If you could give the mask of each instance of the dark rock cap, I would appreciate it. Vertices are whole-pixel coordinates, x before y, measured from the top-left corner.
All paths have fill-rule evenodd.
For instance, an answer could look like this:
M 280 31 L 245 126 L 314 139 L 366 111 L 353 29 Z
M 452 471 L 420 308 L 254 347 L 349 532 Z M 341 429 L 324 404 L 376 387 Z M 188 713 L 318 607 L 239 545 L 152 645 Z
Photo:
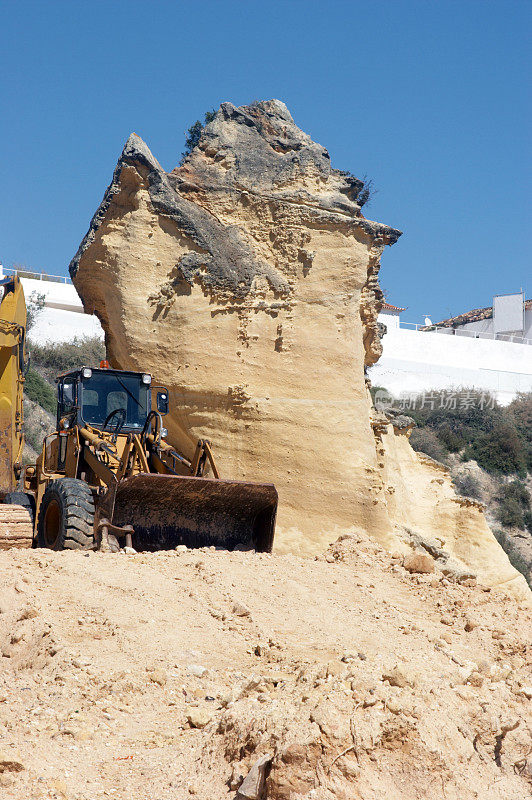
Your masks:
M 198 201 L 221 193 L 231 193 L 236 203 L 243 194 L 250 193 L 282 203 L 296 203 L 318 222 L 330 222 L 332 214 L 339 222 L 361 228 L 365 233 L 384 244 L 394 244 L 401 232 L 360 217 L 356 196 L 363 184 L 355 178 L 331 167 L 328 152 L 297 127 L 284 103 L 272 99 L 238 108 L 228 102 L 223 103 L 212 121 L 205 126 L 198 144 L 178 168 L 167 174 L 141 138 L 133 133 L 128 138 L 103 199 L 92 220 L 88 231 L 69 266 L 71 277 L 76 275 L 80 260 L 92 242 L 114 198 L 121 190 L 121 174 L 124 166 L 132 166 L 147 176 L 149 194 L 155 212 L 174 220 L 182 233 L 193 241 L 199 250 L 182 256 L 176 268 L 173 284 L 191 287 L 196 280 L 208 292 L 229 294 L 236 298 L 246 296 L 256 276 L 264 277 L 278 298 L 289 297 L 291 289 L 284 275 L 257 255 L 245 231 L 234 225 L 224 225 Z

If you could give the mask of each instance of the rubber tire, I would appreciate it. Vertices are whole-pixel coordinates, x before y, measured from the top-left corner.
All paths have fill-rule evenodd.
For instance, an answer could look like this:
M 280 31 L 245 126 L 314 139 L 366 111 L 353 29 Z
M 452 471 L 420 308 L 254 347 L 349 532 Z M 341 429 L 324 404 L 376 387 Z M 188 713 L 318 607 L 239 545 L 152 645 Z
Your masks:
M 35 500 L 32 496 L 20 491 L 12 491 L 7 493 L 3 501 L 4 504 L 21 506 L 27 509 L 31 517 L 32 525 L 35 518 Z
M 51 482 L 45 492 L 40 505 L 37 528 L 38 546 L 55 550 L 74 549 L 92 549 L 94 545 L 94 516 L 95 512 L 94 501 L 91 490 L 87 484 L 80 480 L 68 478 L 62 478 Z M 46 541 L 44 528 L 46 513 L 51 503 L 55 503 L 59 509 L 59 517 L 58 532 L 52 548 Z

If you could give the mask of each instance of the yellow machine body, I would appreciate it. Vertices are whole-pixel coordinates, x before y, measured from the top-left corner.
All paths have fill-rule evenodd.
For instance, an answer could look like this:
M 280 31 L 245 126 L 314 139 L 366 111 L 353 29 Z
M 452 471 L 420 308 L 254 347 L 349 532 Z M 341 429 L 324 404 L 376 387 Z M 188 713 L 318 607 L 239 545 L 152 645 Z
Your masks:
M 26 317 L 27 313 L 23 287 L 17 275 L 0 281 L 0 290 L 4 290 L 0 306 L 0 490 L 3 496 L 16 489 L 22 466 L 22 453 L 24 445 L 23 424 L 23 393 L 24 377 L 27 360 L 25 345 Z
M 36 466 L 26 469 L 25 491 L 35 496 L 37 538 L 40 544 L 51 548 L 80 546 L 116 549 L 123 545 L 145 550 L 171 549 L 183 543 L 189 547 L 216 546 L 228 549 L 241 548 L 268 551 L 272 550 L 278 495 L 273 485 L 220 479 L 209 442 L 199 439 L 192 459 L 185 458 L 166 441 L 159 405 L 160 394 L 167 400 L 168 394 L 164 387 L 151 388 L 151 375 L 108 369 L 85 368 L 58 377 L 58 428 L 46 438 Z M 49 510 L 50 491 L 57 506 L 63 502 L 51 485 L 66 479 L 72 509 L 65 515 L 75 518 L 71 533 L 61 530 L 59 510 Z M 85 508 L 77 530 L 77 506 Z

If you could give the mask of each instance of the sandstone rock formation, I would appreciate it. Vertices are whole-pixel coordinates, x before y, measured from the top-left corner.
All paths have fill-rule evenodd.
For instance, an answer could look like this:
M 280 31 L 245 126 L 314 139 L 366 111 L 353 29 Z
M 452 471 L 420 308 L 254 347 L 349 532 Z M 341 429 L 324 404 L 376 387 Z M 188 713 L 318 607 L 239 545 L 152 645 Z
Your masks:
M 396 436 L 389 423 L 374 417 L 363 370 L 378 359 L 381 349 L 376 317 L 383 297 L 378 284 L 379 259 L 385 245 L 395 243 L 401 232 L 363 217 L 356 199 L 364 184 L 347 173 L 331 168 L 329 153 L 296 126 L 284 104 L 274 100 L 239 108 L 224 102 L 212 122 L 205 127 L 199 144 L 178 168 L 167 174 L 140 138 L 132 133 L 118 162 L 111 184 L 69 269 L 87 311 L 98 315 L 105 331 L 108 354 L 113 366 L 150 371 L 170 389 L 173 409 L 168 426 L 170 440 L 189 456 L 198 437 L 211 439 L 222 476 L 276 482 L 280 496 L 276 547 L 313 554 L 344 533 L 363 528 L 388 548 L 408 550 L 410 533 L 437 538 L 484 579 L 523 594 L 527 588 L 491 535 L 479 510 L 457 501 L 440 472 L 414 455 L 402 430 Z

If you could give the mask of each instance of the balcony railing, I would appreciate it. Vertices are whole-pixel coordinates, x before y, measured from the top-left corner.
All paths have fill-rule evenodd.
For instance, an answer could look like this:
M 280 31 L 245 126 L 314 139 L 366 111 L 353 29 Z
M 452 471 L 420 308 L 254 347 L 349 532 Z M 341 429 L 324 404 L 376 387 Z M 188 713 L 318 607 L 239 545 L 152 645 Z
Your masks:
M 436 333 L 451 336 L 457 336 L 475 339 L 479 339 L 503 341 L 522 344 L 532 345 L 532 339 L 516 335 L 510 334 L 482 332 L 458 328 L 440 327 L 435 326 L 431 328 L 423 324 L 411 323 L 400 321 L 398 327 L 423 332 Z
M 72 284 L 71 279 L 65 276 L 50 275 L 44 272 L 34 272 L 21 268 L 10 268 L 0 267 L 0 278 L 2 273 L 5 275 L 16 275 L 20 278 L 24 278 L 49 282 L 53 282 L 67 284 Z

